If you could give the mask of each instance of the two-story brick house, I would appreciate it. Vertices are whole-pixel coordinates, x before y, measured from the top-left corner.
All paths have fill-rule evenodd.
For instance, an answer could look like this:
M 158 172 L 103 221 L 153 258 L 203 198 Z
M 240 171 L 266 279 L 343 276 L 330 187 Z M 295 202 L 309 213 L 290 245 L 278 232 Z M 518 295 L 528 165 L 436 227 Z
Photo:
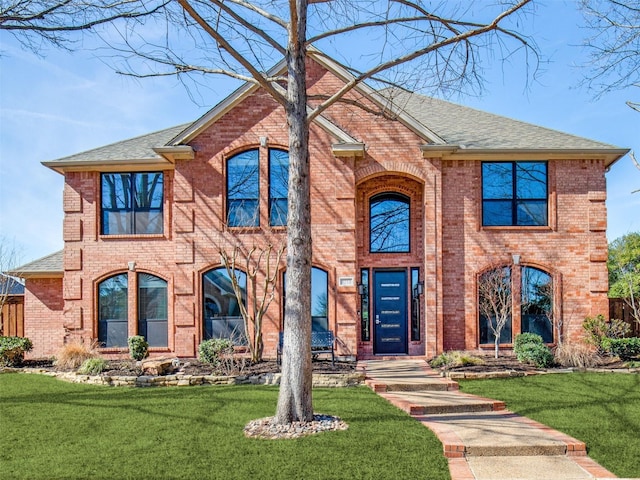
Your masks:
M 313 257 L 312 286 L 314 328 L 328 328 L 336 334 L 338 355 L 363 359 L 377 355 L 432 356 L 445 350 L 491 348 L 494 337 L 479 309 L 478 285 L 483 273 L 496 268 L 506 269 L 512 300 L 511 317 L 499 340 L 506 348 L 518 332 L 535 331 L 549 343 L 557 342 L 558 324 L 565 339 L 578 338 L 583 317 L 607 312 L 606 170 L 628 150 L 425 97 L 407 93 L 376 92 L 362 85 L 348 97 L 367 108 L 344 102 L 333 105 L 310 125 Z M 52 355 L 69 338 L 99 339 L 106 354 L 126 348 L 127 335 L 145 334 L 155 355 L 194 356 L 201 339 L 230 333 L 239 326 L 237 301 L 220 258 L 220 249 L 282 243 L 286 234 L 288 142 L 284 110 L 259 88 L 247 83 L 197 121 L 43 164 L 64 175 L 64 250 L 18 269 L 27 281 L 25 334 L 34 341 L 34 356 Z M 312 52 L 308 61 L 309 98 L 328 93 L 350 77 L 340 66 Z M 264 326 L 265 355 L 273 358 L 282 321 L 286 285 L 281 281 Z

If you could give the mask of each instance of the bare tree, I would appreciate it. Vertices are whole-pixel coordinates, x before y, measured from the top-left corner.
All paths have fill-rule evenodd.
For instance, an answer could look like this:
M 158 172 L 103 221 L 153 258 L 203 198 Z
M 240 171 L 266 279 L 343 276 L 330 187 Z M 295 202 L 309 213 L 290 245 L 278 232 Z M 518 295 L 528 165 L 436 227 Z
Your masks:
M 253 247 L 247 251 L 239 246 L 234 246 L 230 252 L 223 249 L 219 251 L 222 262 L 226 269 L 243 318 L 245 330 L 248 337 L 252 363 L 262 361 L 263 349 L 262 329 L 264 317 L 275 296 L 279 275 L 279 267 L 284 250 L 284 244 L 277 248 L 269 244 L 265 247 Z M 245 303 L 245 293 L 236 274 L 239 264 L 242 264 L 247 280 L 247 288 L 246 297 L 250 302 L 250 308 Z M 261 282 L 260 288 L 258 288 L 259 279 Z
M 514 22 L 533 0 L 507 0 L 490 4 L 482 2 L 426 2 L 411 0 L 372 1 L 266 0 L 251 2 L 244 0 L 179 0 L 175 2 L 143 2 L 144 12 L 161 12 L 165 21 L 141 26 L 137 17 L 100 34 L 114 55 L 112 60 L 119 71 L 136 77 L 174 75 L 182 79 L 188 74 L 220 74 L 258 85 L 285 110 L 289 141 L 289 168 L 287 234 L 287 281 L 289 286 L 285 311 L 282 377 L 275 422 L 312 421 L 313 411 L 311 392 L 311 265 L 312 255 L 310 201 L 309 124 L 338 101 L 358 103 L 350 93 L 366 81 L 378 86 L 399 85 L 414 91 L 460 91 L 482 87 L 482 65 L 493 56 L 505 60 L 518 51 L 523 51 L 529 66 L 529 53 L 536 54 L 535 45 L 514 29 L 520 26 Z M 346 59 L 343 67 L 350 75 L 339 88 L 319 98 L 307 99 L 306 51 L 313 46 L 320 48 L 354 35 L 367 36 L 370 50 L 358 53 L 360 65 Z M 284 65 L 284 69 L 271 69 L 274 63 Z
M 144 17 L 160 13 L 169 1 L 123 0 L 59 0 L 55 1 L 37 0 L 9 0 L 0 2 L 0 30 L 4 30 L 14 35 L 22 46 L 36 53 L 40 53 L 42 44 L 47 43 L 59 48 L 71 49 L 74 43 L 70 34 L 93 29 L 98 26 L 108 24 L 118 20 L 140 20 Z
M 587 68 L 589 73 L 585 76 L 584 82 L 596 92 L 597 96 L 616 90 L 620 90 L 632 87 L 640 88 L 640 0 L 581 0 L 581 5 L 587 28 L 591 33 L 584 43 L 590 53 Z M 627 105 L 636 111 L 640 111 L 640 102 L 627 100 Z M 639 165 L 632 151 L 630 156 L 636 167 L 640 169 Z M 640 190 L 636 190 L 631 193 L 636 193 Z
M 478 280 L 479 312 L 486 322 L 494 337 L 494 354 L 495 358 L 499 358 L 499 347 L 501 335 L 504 328 L 512 318 L 512 300 L 511 269 L 506 266 L 500 266 L 491 269 L 481 274 Z
M 593 88 L 600 94 L 629 87 L 640 87 L 640 0 L 581 0 L 581 5 L 587 28 L 591 35 L 583 42 L 590 53 L 588 68 L 590 73 L 585 78 L 588 85 Z M 638 109 L 638 103 L 629 101 L 628 103 L 633 109 Z
M 0 237 L 0 336 L 4 334 L 4 323 L 6 319 L 3 318 L 4 307 L 8 300 L 16 284 L 19 284 L 18 280 L 4 273 L 10 271 L 16 267 L 19 261 L 20 253 L 18 248 L 13 241 L 9 241 L 6 237 Z

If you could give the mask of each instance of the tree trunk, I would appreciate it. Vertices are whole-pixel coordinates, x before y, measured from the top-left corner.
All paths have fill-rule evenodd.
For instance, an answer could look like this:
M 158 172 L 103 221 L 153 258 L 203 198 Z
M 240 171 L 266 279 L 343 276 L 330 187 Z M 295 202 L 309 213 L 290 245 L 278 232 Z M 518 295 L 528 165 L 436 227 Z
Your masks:
M 290 0 L 291 18 L 287 53 L 288 83 L 286 111 L 289 135 L 289 171 L 287 237 L 287 294 L 285 311 L 282 368 L 282 373 L 275 421 L 281 424 L 296 421 L 309 421 L 313 420 L 311 348 L 311 262 L 312 258 L 310 197 L 309 134 L 307 116 L 305 48 L 307 0 Z

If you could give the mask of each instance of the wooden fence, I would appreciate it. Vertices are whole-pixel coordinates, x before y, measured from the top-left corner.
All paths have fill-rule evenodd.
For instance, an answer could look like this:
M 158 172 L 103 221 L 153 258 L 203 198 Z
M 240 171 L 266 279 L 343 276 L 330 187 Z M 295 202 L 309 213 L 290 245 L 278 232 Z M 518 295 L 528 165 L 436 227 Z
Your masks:
M 2 307 L 1 317 L 2 321 L 2 332 L 0 332 L 3 336 L 24 336 L 24 295 L 16 295 L 14 296 L 10 296 L 7 301 Z
M 609 319 L 619 319 L 624 321 L 631 326 L 631 336 L 640 336 L 640 325 L 633 318 L 631 314 L 631 309 L 622 298 L 609 298 Z

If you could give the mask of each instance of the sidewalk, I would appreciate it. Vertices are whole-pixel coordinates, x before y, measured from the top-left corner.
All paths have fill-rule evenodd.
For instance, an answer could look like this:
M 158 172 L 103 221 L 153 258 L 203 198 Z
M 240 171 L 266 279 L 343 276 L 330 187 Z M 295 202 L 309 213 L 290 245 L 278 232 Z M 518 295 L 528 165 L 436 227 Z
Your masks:
M 460 392 L 456 382 L 442 377 L 432 370 L 424 360 L 399 360 L 371 360 L 358 362 L 358 368 L 365 372 L 367 385 L 392 404 L 405 411 L 432 430 L 443 444 L 444 453 L 448 460 L 452 480 L 563 480 L 608 479 L 618 478 L 588 457 L 584 443 L 527 418 L 519 416 L 506 410 L 503 402 L 478 397 Z

